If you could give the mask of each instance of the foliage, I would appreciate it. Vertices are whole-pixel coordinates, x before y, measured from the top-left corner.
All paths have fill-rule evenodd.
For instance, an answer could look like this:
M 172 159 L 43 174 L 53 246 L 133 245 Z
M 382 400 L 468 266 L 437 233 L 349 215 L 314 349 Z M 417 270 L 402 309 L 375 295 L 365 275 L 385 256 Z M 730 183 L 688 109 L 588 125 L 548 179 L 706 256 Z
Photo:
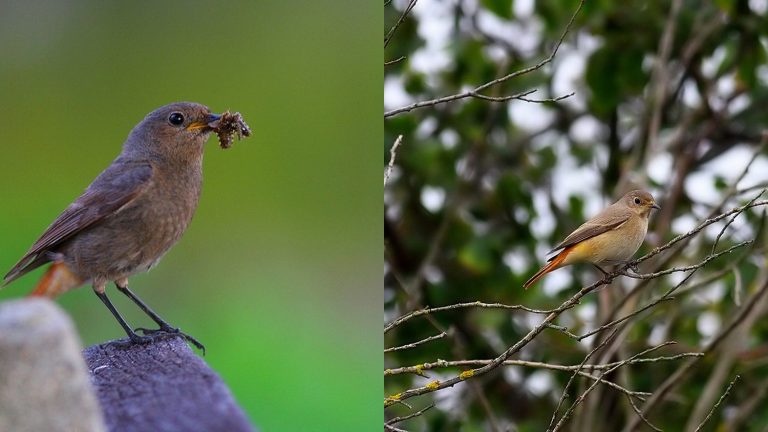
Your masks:
M 590 265 L 558 270 L 527 292 L 520 287 L 544 262 L 545 252 L 587 218 L 631 188 L 650 189 L 663 209 L 653 216 L 646 243 L 638 257 L 708 219 L 747 202 L 768 185 L 768 159 L 760 135 L 766 124 L 762 109 L 768 96 L 768 68 L 765 64 L 768 17 L 759 2 L 636 1 L 586 1 L 551 63 L 484 89 L 479 95 L 424 106 L 385 117 L 385 164 L 390 163 L 390 146 L 403 135 L 385 191 L 385 313 L 387 322 L 421 309 L 477 301 L 552 310 L 601 277 Z M 705 352 L 704 356 L 625 365 L 605 377 L 629 390 L 654 393 L 677 371 L 688 367 L 669 392 L 659 391 L 660 402 L 648 407 L 647 422 L 665 430 L 693 430 L 701 423 L 737 374 L 741 376 L 704 426 L 704 430 L 762 430 L 768 423 L 764 409 L 768 372 L 764 366 L 766 326 L 759 320 L 768 310 L 761 291 L 768 279 L 764 204 L 717 222 L 640 264 L 643 274 L 696 264 L 715 253 L 749 240 L 754 241 L 705 263 L 670 296 L 626 320 L 613 340 L 607 330 L 579 342 L 561 330 L 547 328 L 509 359 L 578 366 L 597 347 L 587 363 L 620 362 L 668 340 L 678 343 L 655 350 L 649 357 Z M 385 51 L 385 111 L 457 94 L 537 64 L 550 55 L 578 5 L 576 1 L 419 1 L 398 25 Z M 519 365 L 502 366 L 488 374 L 386 407 L 385 417 L 405 416 L 435 403 L 435 408 L 391 426 L 408 430 L 546 430 L 572 372 Z M 387 369 L 446 360 L 494 359 L 534 329 L 543 317 L 521 310 L 463 307 L 418 316 L 385 333 L 385 348 L 398 347 L 446 332 L 441 338 L 384 354 Z M 622 275 L 586 296 L 552 322 L 578 336 L 657 300 L 691 273 L 683 271 L 639 281 Z M 652 396 L 634 400 L 611 387 L 599 384 L 577 407 L 565 427 L 572 430 L 650 429 L 637 413 Z M 468 365 L 385 375 L 385 397 L 455 377 Z M 582 376 L 575 378 L 557 418 L 594 382 Z M 385 6 L 386 34 L 413 1 L 393 1 Z M 531 91 L 536 93 L 503 102 L 489 100 Z M 719 333 L 728 337 L 708 351 Z M 731 331 L 726 332 L 733 317 L 742 317 Z

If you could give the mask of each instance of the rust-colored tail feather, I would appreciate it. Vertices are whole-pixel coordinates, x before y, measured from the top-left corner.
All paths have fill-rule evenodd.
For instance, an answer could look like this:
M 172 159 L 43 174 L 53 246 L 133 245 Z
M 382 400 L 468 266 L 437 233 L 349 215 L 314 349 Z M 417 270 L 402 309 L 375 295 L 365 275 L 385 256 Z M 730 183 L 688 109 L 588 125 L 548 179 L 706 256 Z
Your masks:
M 28 296 L 41 296 L 53 298 L 65 292 L 82 284 L 83 280 L 73 273 L 64 262 L 56 262 L 50 266 L 33 291 Z
M 550 260 L 549 263 L 542 268 L 538 271 L 523 285 L 524 289 L 528 289 L 532 285 L 535 283 L 547 273 L 558 268 L 565 258 L 566 258 L 573 248 L 573 246 L 570 246 L 561 251 L 561 252 Z

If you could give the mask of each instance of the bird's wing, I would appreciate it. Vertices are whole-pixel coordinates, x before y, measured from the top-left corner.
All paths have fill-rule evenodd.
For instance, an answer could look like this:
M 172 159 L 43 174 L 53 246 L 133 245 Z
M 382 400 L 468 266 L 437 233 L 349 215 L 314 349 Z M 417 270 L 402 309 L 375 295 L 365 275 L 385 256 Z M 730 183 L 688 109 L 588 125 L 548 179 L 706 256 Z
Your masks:
M 604 233 L 615 229 L 627 222 L 631 215 L 631 210 L 627 209 L 620 211 L 613 205 L 607 208 L 597 215 L 580 226 L 550 252 L 551 253 L 579 243 L 583 241 Z
M 46 254 L 74 235 L 110 215 L 114 214 L 141 194 L 151 182 L 153 169 L 151 164 L 147 162 L 123 162 L 118 158 L 112 165 L 99 175 L 80 197 L 60 214 L 30 249 L 8 273 L 3 280 L 4 285 L 51 260 Z

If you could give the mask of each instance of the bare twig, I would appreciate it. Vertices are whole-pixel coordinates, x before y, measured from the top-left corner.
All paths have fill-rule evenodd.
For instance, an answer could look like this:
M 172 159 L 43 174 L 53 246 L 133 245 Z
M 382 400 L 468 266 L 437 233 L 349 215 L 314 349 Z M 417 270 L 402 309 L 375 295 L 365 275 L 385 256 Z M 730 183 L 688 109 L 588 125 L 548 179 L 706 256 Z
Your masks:
M 677 236 L 662 246 L 655 248 L 650 252 L 642 257 L 630 263 L 630 264 L 635 265 L 645 261 L 658 254 L 670 248 L 679 242 L 693 236 L 703 229 L 710 225 L 736 213 L 740 213 L 749 208 L 768 205 L 768 200 L 761 200 L 763 201 L 751 202 L 741 206 L 737 207 L 701 222 L 699 225 L 686 233 Z M 626 266 L 625 268 L 630 268 L 630 266 Z
M 752 310 L 760 299 L 768 292 L 768 279 L 762 283 L 760 288 L 742 308 L 741 308 L 726 327 L 722 329 L 716 337 L 702 351 L 706 354 L 711 352 L 720 345 L 747 316 Z M 697 362 L 700 358 L 693 358 L 685 362 L 659 386 L 652 396 L 645 403 L 642 410 L 645 417 L 664 398 L 671 389 L 681 382 Z M 633 418 L 624 429 L 626 431 L 635 431 L 639 426 L 639 420 Z
M 393 432 L 407 432 L 409 431 L 392 426 L 388 424 L 384 424 L 384 426 L 385 430 Z
M 460 375 L 441 382 L 434 382 L 429 385 L 411 389 L 389 397 L 385 398 L 385 407 L 406 399 L 416 396 L 437 391 L 443 388 L 451 387 L 460 382 L 490 372 L 529 343 L 550 324 L 564 311 L 572 308 L 586 295 L 600 286 L 609 284 L 617 277 L 625 273 L 628 268 L 664 251 L 685 238 L 695 235 L 707 226 L 735 213 L 742 212 L 748 208 L 764 205 L 768 205 L 768 200 L 765 200 L 746 204 L 712 218 L 708 219 L 692 230 L 685 234 L 676 237 L 666 244 L 653 250 L 644 256 L 621 267 L 617 270 L 606 275 L 601 279 L 590 285 L 583 288 L 547 315 L 541 323 L 528 332 L 525 336 L 510 347 L 490 363 L 480 368 L 463 372 Z M 425 314 L 424 310 L 411 313 L 395 320 L 385 327 L 385 333 L 406 320 L 411 318 L 417 314 Z M 523 309 L 523 307 L 515 306 L 514 308 Z M 727 250 L 720 253 L 731 252 Z
M 400 346 L 384 349 L 384 353 L 392 352 L 413 348 L 419 345 L 438 339 L 445 337 L 448 334 L 445 332 L 441 332 L 440 334 L 434 335 L 413 343 L 408 344 Z
M 601 285 L 606 284 L 608 278 L 615 278 L 619 274 L 612 274 L 603 279 L 583 288 L 545 317 L 544 321 L 529 331 L 529 333 L 488 364 L 480 368 L 462 372 L 457 376 L 441 382 L 434 382 L 424 386 L 407 390 L 403 392 L 386 398 L 384 403 L 385 407 L 406 399 L 428 393 L 434 392 L 447 387 L 451 387 L 458 383 L 471 378 L 484 375 L 496 368 L 511 356 L 515 354 L 532 340 L 547 327 L 546 326 L 559 316 L 562 312 L 575 306 L 581 298 Z
M 728 254 L 737 249 L 755 242 L 751 239 L 736 244 L 720 252 L 708 255 L 705 259 L 698 263 L 693 265 L 681 267 L 676 267 L 652 273 L 642 274 L 636 274 L 625 272 L 623 274 L 628 277 L 636 279 L 651 279 L 677 272 L 684 272 L 699 269 L 711 261 L 723 255 Z
M 695 432 L 700 431 L 704 425 L 710 418 L 718 407 L 729 394 L 734 384 L 740 379 L 740 375 L 736 375 L 734 379 L 729 384 L 725 391 L 714 405 L 700 425 L 695 429 Z
M 574 410 L 596 386 L 597 382 L 594 382 L 591 386 L 586 389 L 574 402 L 564 414 L 552 430 L 552 432 L 557 432 L 563 427 Z M 602 373 L 601 377 L 606 375 L 623 366 L 630 360 L 654 351 L 668 345 L 676 343 L 674 342 L 668 341 L 645 350 L 633 356 L 626 360 L 620 362 L 615 366 Z
M 682 4 L 682 0 L 673 0 L 659 44 L 657 57 L 654 63 L 653 75 L 651 81 L 653 86 L 652 111 L 649 128 L 648 139 L 649 154 L 653 154 L 657 147 L 658 135 L 661 126 L 662 114 L 662 109 L 665 104 L 667 96 L 667 90 L 669 83 L 669 71 L 670 63 L 668 62 L 672 49 L 677 20 Z
M 388 181 L 395 162 L 398 147 L 402 144 L 403 135 L 398 135 L 390 151 L 390 160 L 387 166 L 384 176 L 384 186 L 386 187 Z
M 736 213 L 728 220 L 724 226 L 720 231 L 716 237 L 712 247 L 712 254 L 715 251 L 723 234 L 724 234 L 727 229 L 735 220 L 741 213 Z M 748 204 L 752 204 L 760 197 L 764 194 L 766 190 L 764 188 L 758 195 L 748 202 Z M 758 153 L 755 153 L 752 160 L 747 166 L 751 165 Z
M 485 308 L 496 309 L 519 310 L 537 314 L 550 314 L 554 310 L 541 310 L 529 308 L 521 305 L 510 305 L 498 303 L 485 303 L 477 301 L 476 302 L 460 303 L 447 306 L 431 308 L 427 307 L 423 309 L 413 311 L 394 320 L 385 326 L 384 331 L 385 334 L 394 328 L 413 318 L 423 315 L 451 310 L 466 308 Z
M 581 335 L 576 336 L 576 339 L 580 341 L 603 331 L 629 319 L 641 313 L 646 310 L 651 308 L 657 305 L 662 302 L 674 300 L 674 297 L 668 297 L 662 296 L 662 297 L 650 303 L 623 317 L 610 322 L 592 330 Z
M 557 417 L 560 408 L 568 395 L 568 390 L 579 373 L 584 364 L 589 360 L 589 358 L 614 338 L 619 329 L 614 329 L 605 339 L 588 353 L 584 358 L 578 368 L 571 376 L 563 389 L 561 396 L 553 412 L 548 426 L 547 431 L 551 431 Z M 564 415 L 567 415 L 569 411 L 567 410 Z
M 384 48 L 386 48 L 394 35 L 399 26 L 404 22 L 408 15 L 415 6 L 418 0 L 411 0 L 401 15 L 398 20 L 388 32 L 384 40 Z
M 632 409 L 643 422 L 647 425 L 654 430 L 658 432 L 663 432 L 662 430 L 654 425 L 644 416 L 642 412 L 637 406 L 634 402 L 634 401 L 631 397 L 627 397 L 627 399 Z
M 456 360 L 452 361 L 438 360 L 439 361 L 412 366 L 389 369 L 384 370 L 384 376 L 401 374 L 406 373 L 412 373 L 424 376 L 423 371 L 440 368 L 462 367 L 471 366 L 485 366 L 494 360 Z M 505 366 L 520 366 L 563 371 L 590 370 L 606 370 L 623 362 L 620 361 L 602 364 L 560 365 L 541 362 L 518 360 L 507 360 L 502 363 Z M 663 356 L 647 358 L 637 358 L 625 363 L 629 365 L 645 363 L 654 363 L 664 361 L 672 361 L 688 357 L 700 357 L 705 354 L 697 352 L 688 352 L 670 356 Z
M 436 405 L 433 403 L 420 410 L 406 416 L 400 417 L 395 417 L 387 421 L 385 424 L 390 425 L 394 424 L 413 418 L 421 415 L 428 410 L 434 407 Z
M 397 63 L 405 59 L 406 57 L 404 56 L 402 56 L 398 58 L 393 60 L 387 61 L 385 61 L 384 66 L 389 66 Z
M 575 19 L 582 8 L 585 0 L 580 0 L 579 5 L 571 17 L 553 50 L 548 57 L 533 66 L 510 73 L 481 85 L 471 90 L 460 93 L 431 100 L 418 102 L 412 104 L 385 112 L 384 118 L 386 118 L 402 113 L 411 111 L 420 108 L 472 97 L 488 100 L 494 100 L 494 98 L 479 94 L 488 88 L 522 75 L 528 74 L 541 68 L 553 60 L 563 41 L 570 30 Z M 503 98 L 499 98 L 499 101 L 504 100 L 519 99 L 530 94 L 534 90 Z M 565 95 L 551 100 L 560 100 L 570 95 Z

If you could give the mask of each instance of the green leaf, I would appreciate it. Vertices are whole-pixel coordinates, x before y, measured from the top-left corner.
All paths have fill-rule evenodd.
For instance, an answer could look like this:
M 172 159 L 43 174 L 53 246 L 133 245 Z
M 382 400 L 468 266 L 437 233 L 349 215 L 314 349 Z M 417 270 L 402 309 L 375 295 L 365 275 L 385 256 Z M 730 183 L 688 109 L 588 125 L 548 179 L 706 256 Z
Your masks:
M 647 75 L 642 68 L 642 62 L 644 54 L 642 51 L 612 46 L 614 44 L 608 43 L 599 49 L 590 57 L 586 71 L 586 81 L 591 91 L 590 106 L 601 116 L 607 116 L 618 104 L 629 96 L 639 93 L 643 88 L 648 79 Z
M 483 6 L 498 16 L 505 19 L 512 19 L 512 0 L 482 0 Z
M 476 238 L 460 250 L 458 256 L 459 262 L 466 268 L 476 274 L 484 274 L 489 272 L 494 266 L 493 254 L 489 242 L 481 238 Z

